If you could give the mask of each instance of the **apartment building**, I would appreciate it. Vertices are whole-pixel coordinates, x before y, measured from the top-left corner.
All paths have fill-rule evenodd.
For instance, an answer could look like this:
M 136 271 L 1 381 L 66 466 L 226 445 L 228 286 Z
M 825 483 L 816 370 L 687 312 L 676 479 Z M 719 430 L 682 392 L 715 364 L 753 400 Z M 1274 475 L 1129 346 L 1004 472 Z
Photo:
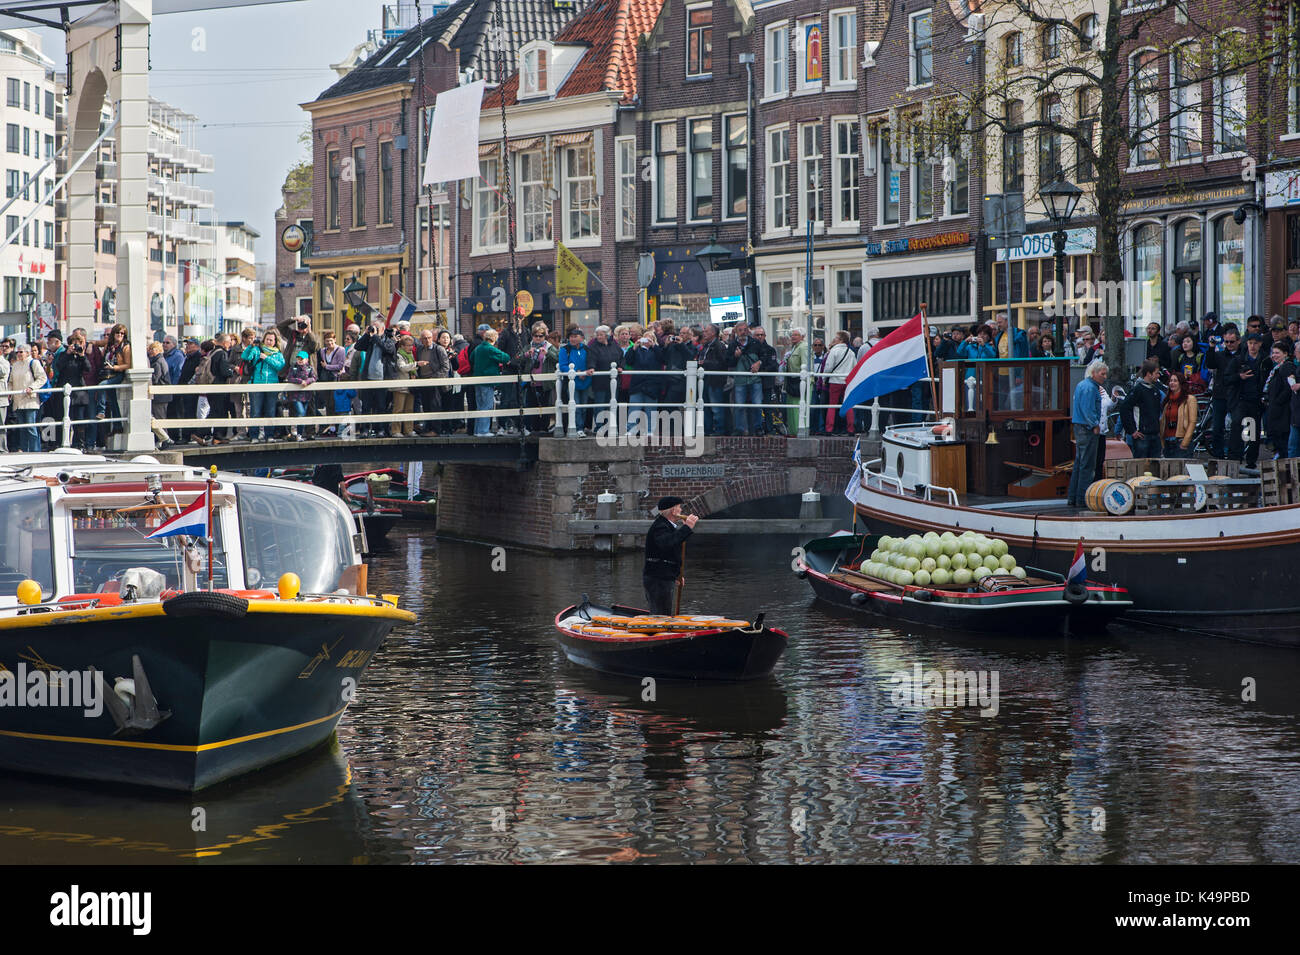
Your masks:
M 42 202 L 55 183 L 56 118 L 62 106 L 63 92 L 52 61 L 42 53 L 40 35 L 30 31 L 17 29 L 0 32 L 0 71 L 5 93 L 0 105 L 0 125 L 5 131 L 3 239 L 9 242 L 0 253 L 0 274 L 3 278 L 3 328 L 6 335 L 25 332 L 27 322 L 20 294 L 25 287 L 36 293 L 36 302 L 59 303 L 55 264 L 55 209 L 53 201 Z

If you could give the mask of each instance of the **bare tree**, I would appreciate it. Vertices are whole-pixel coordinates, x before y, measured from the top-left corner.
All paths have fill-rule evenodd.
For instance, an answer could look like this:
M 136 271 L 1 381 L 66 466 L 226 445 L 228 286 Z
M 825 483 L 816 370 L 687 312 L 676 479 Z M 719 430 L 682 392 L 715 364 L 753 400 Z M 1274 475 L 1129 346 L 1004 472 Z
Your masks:
M 1279 38 L 1268 27 L 1276 18 L 1278 0 L 1131 0 L 995 0 L 970 19 L 973 55 L 983 58 L 983 80 L 972 88 L 945 84 L 937 75 L 932 103 L 919 124 L 926 139 L 953 142 L 967 136 L 987 175 L 1017 162 L 1022 178 L 1038 180 L 1025 194 L 1027 210 L 1040 198 L 1037 190 L 1067 172 L 1062 143 L 1074 145 L 1073 175 L 1091 189 L 1083 204 L 1096 216 L 1101 286 L 1122 289 L 1121 233 L 1126 171 L 1160 171 L 1173 192 L 1205 173 L 1202 165 L 1213 152 L 1216 160 L 1239 155 L 1244 176 L 1252 176 L 1264 144 L 1269 95 L 1259 93 L 1280 55 Z M 1112 295 L 1097 295 L 1106 338 L 1106 361 L 1113 370 L 1123 367 L 1123 311 L 1133 308 L 1131 299 L 1117 307 Z M 1031 134 L 1038 144 L 1039 176 L 1023 177 L 1024 143 Z M 1211 115 L 1211 145 L 1204 142 L 1203 116 Z

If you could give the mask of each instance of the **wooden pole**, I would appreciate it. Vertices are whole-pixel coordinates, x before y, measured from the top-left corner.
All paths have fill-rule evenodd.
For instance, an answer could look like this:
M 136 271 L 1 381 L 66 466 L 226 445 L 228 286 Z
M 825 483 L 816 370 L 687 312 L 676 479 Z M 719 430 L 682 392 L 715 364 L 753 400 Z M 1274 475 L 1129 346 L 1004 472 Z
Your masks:
M 677 582 L 677 588 L 674 609 L 674 617 L 680 613 L 680 608 L 684 577 L 685 553 L 685 541 L 681 545 L 681 568 Z
M 939 411 L 935 378 L 935 369 L 928 324 L 928 318 L 926 314 L 927 303 L 921 303 L 919 308 L 923 324 L 922 328 L 927 362 L 927 369 L 932 399 L 932 410 L 937 418 Z

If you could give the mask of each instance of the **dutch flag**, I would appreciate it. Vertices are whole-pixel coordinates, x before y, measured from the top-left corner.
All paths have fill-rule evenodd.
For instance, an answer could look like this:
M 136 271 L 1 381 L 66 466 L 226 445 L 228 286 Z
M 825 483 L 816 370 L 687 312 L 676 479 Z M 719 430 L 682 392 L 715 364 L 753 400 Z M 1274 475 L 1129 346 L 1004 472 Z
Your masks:
M 183 535 L 205 539 L 208 535 L 208 515 L 209 511 L 208 492 L 203 493 L 194 502 L 179 513 L 166 521 L 148 535 L 146 539 Z
M 1086 585 L 1087 581 L 1086 566 L 1083 543 L 1081 538 L 1076 547 L 1075 553 L 1067 575 L 1067 582 Z
M 894 391 L 902 389 L 927 376 L 928 368 L 922 316 L 918 314 L 888 335 L 863 355 L 856 364 L 846 381 L 846 387 L 840 413 L 845 415 L 853 407 Z
M 416 309 L 416 305 L 399 292 L 394 291 L 386 319 L 385 328 L 393 326 L 397 321 L 411 321 Z

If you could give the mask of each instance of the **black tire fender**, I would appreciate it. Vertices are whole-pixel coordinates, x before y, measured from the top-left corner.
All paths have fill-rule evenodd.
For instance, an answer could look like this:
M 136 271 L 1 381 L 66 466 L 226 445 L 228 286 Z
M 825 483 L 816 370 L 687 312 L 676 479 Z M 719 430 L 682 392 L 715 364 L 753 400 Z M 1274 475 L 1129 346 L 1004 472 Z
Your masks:
M 802 580 L 807 578 L 808 573 L 806 568 L 801 568 L 795 571 L 796 577 Z
M 868 597 L 866 593 L 859 591 L 852 594 L 851 593 L 850 600 L 855 606 L 862 606 L 866 604 L 868 600 Z
M 1064 588 L 1064 599 L 1069 603 L 1076 605 L 1081 605 L 1087 602 L 1089 598 L 1089 593 L 1086 586 L 1077 582 L 1071 582 Z
M 911 595 L 915 599 L 924 602 L 932 602 L 934 598 L 933 592 L 929 590 L 914 590 Z
M 247 615 L 249 604 L 247 599 L 228 594 L 214 592 L 194 591 L 180 594 L 162 602 L 164 613 L 174 617 L 189 617 L 212 616 L 235 618 L 241 618 Z

